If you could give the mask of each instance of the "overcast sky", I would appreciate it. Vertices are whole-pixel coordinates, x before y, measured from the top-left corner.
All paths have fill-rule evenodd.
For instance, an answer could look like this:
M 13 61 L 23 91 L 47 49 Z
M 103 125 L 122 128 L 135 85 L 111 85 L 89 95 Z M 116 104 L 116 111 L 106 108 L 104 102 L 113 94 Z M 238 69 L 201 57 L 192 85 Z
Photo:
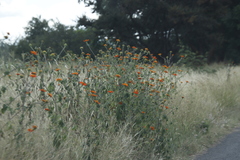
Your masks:
M 20 36 L 24 36 L 24 26 L 25 28 L 32 17 L 37 17 L 41 15 L 41 18 L 48 20 L 52 19 L 66 25 L 76 25 L 77 18 L 84 14 L 91 18 L 96 18 L 97 16 L 91 13 L 91 9 L 85 6 L 83 3 L 79 4 L 77 0 L 0 0 L 0 40 L 8 31 L 11 36 L 11 40 L 15 39 Z

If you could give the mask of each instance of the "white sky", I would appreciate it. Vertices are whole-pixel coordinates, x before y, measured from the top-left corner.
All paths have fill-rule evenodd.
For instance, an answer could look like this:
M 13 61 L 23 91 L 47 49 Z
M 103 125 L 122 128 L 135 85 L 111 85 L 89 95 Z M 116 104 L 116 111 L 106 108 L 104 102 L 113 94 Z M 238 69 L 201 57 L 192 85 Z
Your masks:
M 78 0 L 0 0 L 0 39 L 9 32 L 10 34 L 10 39 L 13 40 L 21 36 L 24 36 L 24 29 L 28 24 L 32 17 L 36 17 L 41 16 L 41 19 L 45 19 L 48 20 L 52 19 L 66 25 L 76 25 L 77 18 L 85 14 L 90 18 L 97 18 L 96 13 L 95 15 L 91 13 L 91 9 L 87 7 L 82 3 L 78 4 Z

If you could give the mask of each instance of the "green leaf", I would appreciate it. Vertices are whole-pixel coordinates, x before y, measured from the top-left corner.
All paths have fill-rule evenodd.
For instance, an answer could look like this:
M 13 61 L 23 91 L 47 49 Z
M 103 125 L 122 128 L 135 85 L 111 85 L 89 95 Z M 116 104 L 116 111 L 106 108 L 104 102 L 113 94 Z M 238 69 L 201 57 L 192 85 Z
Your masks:
M 3 94 L 4 93 L 5 93 L 7 89 L 6 87 L 2 86 L 1 90 Z
M 55 91 L 55 87 L 54 82 L 51 82 L 48 87 L 48 89 L 47 87 L 48 92 L 53 93 Z
M 4 74 L 4 76 L 9 75 L 11 73 L 9 71 L 5 71 Z
M 5 104 L 3 104 L 3 106 L 1 110 L 1 113 L 4 114 L 9 107 Z

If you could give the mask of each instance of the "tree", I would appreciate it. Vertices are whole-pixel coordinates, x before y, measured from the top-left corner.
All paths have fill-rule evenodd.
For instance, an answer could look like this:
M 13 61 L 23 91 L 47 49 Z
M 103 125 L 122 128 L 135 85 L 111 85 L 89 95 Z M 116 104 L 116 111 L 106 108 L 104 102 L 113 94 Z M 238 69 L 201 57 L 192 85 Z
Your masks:
M 96 28 L 99 34 L 107 36 L 111 38 L 119 38 L 131 45 L 135 45 L 142 48 L 148 48 L 155 54 L 162 52 L 166 54 L 171 50 L 177 52 L 179 48 L 178 47 L 180 40 L 186 45 L 190 47 L 190 49 L 198 54 L 203 55 L 207 54 L 209 62 L 216 58 L 222 60 L 221 56 L 219 56 L 219 51 L 218 47 L 224 43 L 224 33 L 221 19 L 226 16 L 230 2 L 229 0 L 157 0 L 147 0 L 149 1 L 141 0 L 79 0 L 79 2 L 83 2 L 88 6 L 92 7 L 93 11 L 99 14 L 99 18 L 96 20 L 87 19 L 85 15 L 79 19 L 78 24 L 87 27 L 92 27 Z
M 75 54 L 81 54 L 81 52 L 80 47 L 85 46 L 87 45 L 82 41 L 89 38 L 90 40 L 89 44 L 90 43 L 92 47 L 98 49 L 99 45 L 97 40 L 96 39 L 97 36 L 95 34 L 94 29 L 89 28 L 85 29 L 78 29 L 72 26 L 67 26 L 59 22 L 55 22 L 52 20 L 50 20 L 54 22 L 54 25 L 50 27 L 48 24 L 49 21 L 44 19 L 42 21 L 41 17 L 33 17 L 31 21 L 29 21 L 28 25 L 25 29 L 26 37 L 20 40 L 19 40 L 18 44 L 14 47 L 15 53 L 20 57 L 21 52 L 22 53 L 29 52 L 31 48 L 29 46 L 30 42 L 32 44 L 33 48 L 37 47 L 41 47 L 41 49 L 46 50 L 47 48 L 51 48 L 52 52 L 55 53 L 60 53 L 65 43 L 67 46 L 65 51 L 70 51 L 74 53 Z M 86 46 L 84 50 L 86 52 L 92 52 Z M 64 55 L 65 53 L 61 54 Z
M 47 33 L 50 29 L 49 24 L 48 26 L 48 21 L 44 19 L 42 20 L 41 21 L 41 16 L 37 17 L 33 17 L 28 23 L 28 26 L 26 27 L 25 28 L 26 39 L 29 40 L 34 40 L 39 36 L 41 36 Z

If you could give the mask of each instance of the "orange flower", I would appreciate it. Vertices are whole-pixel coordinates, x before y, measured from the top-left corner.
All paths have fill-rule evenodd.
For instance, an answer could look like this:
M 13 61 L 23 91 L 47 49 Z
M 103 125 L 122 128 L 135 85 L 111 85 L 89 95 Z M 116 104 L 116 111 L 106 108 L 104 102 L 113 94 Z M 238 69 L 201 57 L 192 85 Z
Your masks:
M 48 108 L 43 109 L 46 111 L 50 111 L 50 109 Z
M 90 39 L 87 39 L 83 40 L 83 42 L 87 42 L 91 40 Z
M 120 39 L 116 39 L 117 42 L 120 42 Z
M 139 54 L 136 54 L 133 56 L 138 57 L 139 57 Z
M 150 127 L 151 130 L 155 130 L 155 127 L 151 126 Z
M 32 126 L 33 129 L 37 129 L 37 126 L 35 125 Z
M 49 100 L 42 99 L 43 102 L 47 103 L 48 101 Z
M 154 80 L 154 78 L 150 78 L 150 80 Z
M 128 86 L 128 84 L 126 83 L 124 83 L 121 85 Z
M 38 89 L 42 92 L 48 92 L 44 89 Z
M 163 82 L 164 80 L 165 79 L 160 79 L 157 81 Z
M 38 73 L 35 72 L 31 72 L 32 75 L 36 75 Z
M 61 69 L 58 68 L 56 69 L 55 70 L 55 71 L 59 71 Z
M 177 76 L 178 75 L 174 73 L 174 74 L 171 75 Z
M 99 104 L 101 103 L 97 100 L 94 100 L 95 103 Z
M 138 94 L 139 94 L 139 93 L 137 89 L 135 89 L 133 93 Z
M 108 91 L 106 92 L 112 93 L 115 91 Z
M 131 58 L 134 60 L 138 60 L 138 58 Z
M 143 67 L 139 67 L 139 69 L 145 69 Z
M 30 51 L 31 54 L 36 55 L 37 55 L 37 52 L 35 51 Z
M 32 75 L 29 75 L 29 76 L 34 78 L 38 76 L 34 75 L 30 74 Z
M 137 72 L 137 74 L 141 74 L 141 72 Z
M 115 48 L 120 51 L 123 50 L 119 47 Z
M 84 82 L 78 82 L 81 84 L 85 86 L 88 85 Z
M 189 81 L 186 81 L 186 83 L 189 83 Z
M 32 129 L 28 129 L 29 132 L 33 132 L 35 130 Z
M 166 68 L 170 68 L 166 65 L 163 65 L 162 67 Z
M 85 55 L 90 56 L 91 54 L 90 53 L 86 53 Z
M 181 59 L 182 58 L 186 57 L 184 55 L 180 55 Z
M 137 49 L 137 47 L 133 46 L 132 47 L 133 49 Z
M 61 78 L 57 78 L 56 81 L 62 81 L 62 79 Z
M 48 92 L 44 89 L 38 89 L 42 92 Z
M 93 94 L 89 94 L 89 96 L 97 97 L 98 95 Z
M 157 59 L 157 57 L 155 56 L 151 57 L 154 59 Z
M 144 114 L 147 113 L 143 111 L 140 113 Z
M 152 70 L 149 71 L 152 73 L 156 73 L 156 71 Z
M 78 75 L 78 72 L 73 72 L 75 73 L 70 73 L 73 75 Z
M 52 97 L 53 95 L 50 93 L 48 93 L 48 96 Z
M 167 106 L 164 107 L 167 109 L 169 109 L 169 107 Z
M 118 74 L 114 75 L 119 78 L 122 76 Z
M 168 71 L 163 71 L 166 73 L 168 73 Z
M 122 103 L 124 102 L 119 102 L 120 105 L 124 104 Z
M 16 75 L 22 75 L 20 73 L 16 73 Z
M 153 84 L 148 84 L 151 86 L 156 86 Z
M 97 92 L 93 90 L 89 91 L 92 93 L 96 93 Z

